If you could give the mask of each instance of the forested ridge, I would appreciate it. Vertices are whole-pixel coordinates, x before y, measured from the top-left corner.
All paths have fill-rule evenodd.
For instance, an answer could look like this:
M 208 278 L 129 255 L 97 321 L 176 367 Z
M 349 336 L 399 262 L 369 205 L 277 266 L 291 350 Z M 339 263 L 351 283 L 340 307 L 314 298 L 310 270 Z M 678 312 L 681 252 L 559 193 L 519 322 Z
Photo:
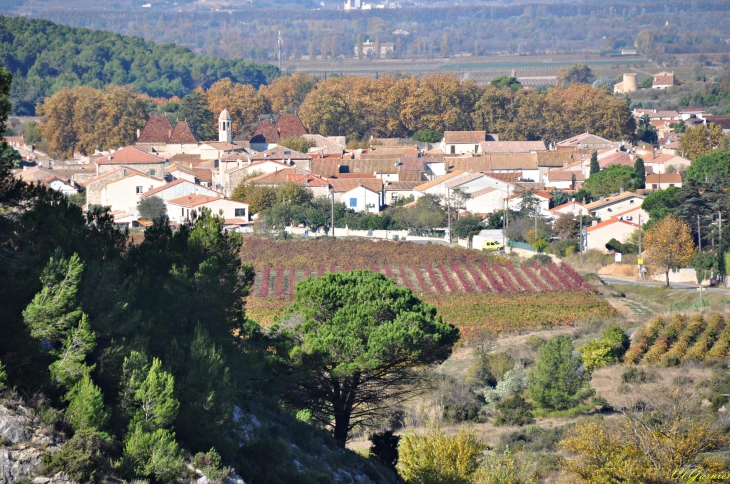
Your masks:
M 239 59 L 226 59 L 210 56 L 196 56 L 189 48 L 170 44 L 157 44 L 135 37 L 130 37 L 103 31 L 85 29 L 56 24 L 50 21 L 0 16 L 0 63 L 13 74 L 14 80 L 10 97 L 16 114 L 33 114 L 37 103 L 64 87 L 86 86 L 101 88 L 110 84 L 121 85 L 132 85 L 137 92 L 166 97 L 183 96 L 199 87 L 207 88 L 217 80 L 227 77 L 237 82 L 258 86 L 269 82 L 278 75 L 278 69 L 273 65 L 253 63 Z

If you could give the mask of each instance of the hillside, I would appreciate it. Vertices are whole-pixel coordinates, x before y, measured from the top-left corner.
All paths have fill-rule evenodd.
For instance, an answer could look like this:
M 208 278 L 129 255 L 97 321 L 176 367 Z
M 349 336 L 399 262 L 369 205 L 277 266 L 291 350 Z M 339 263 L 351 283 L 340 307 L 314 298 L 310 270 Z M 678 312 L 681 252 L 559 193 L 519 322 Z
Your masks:
M 155 97 L 182 96 L 199 87 L 206 88 L 219 79 L 229 77 L 235 82 L 258 86 L 269 82 L 278 75 L 278 69 L 271 65 L 254 63 L 237 59 L 222 59 L 218 57 L 195 55 L 189 48 L 168 44 L 157 44 L 135 37 L 56 24 L 45 20 L 31 20 L 21 17 L 0 17 L 0 57 L 2 65 L 15 75 L 10 97 L 16 114 L 34 114 L 36 103 L 64 87 L 85 85 L 98 88 L 111 84 L 122 85 L 130 84 L 139 92 Z

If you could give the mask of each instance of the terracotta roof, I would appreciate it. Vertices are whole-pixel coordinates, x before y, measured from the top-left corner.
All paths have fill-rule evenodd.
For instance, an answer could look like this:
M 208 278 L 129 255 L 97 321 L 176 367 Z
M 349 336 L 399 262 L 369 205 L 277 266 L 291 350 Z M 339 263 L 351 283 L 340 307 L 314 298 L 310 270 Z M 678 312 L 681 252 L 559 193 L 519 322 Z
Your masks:
M 268 173 L 249 179 L 244 183 L 251 184 L 282 184 L 288 181 L 288 176 L 292 175 L 297 173 L 297 169 L 293 167 L 289 167 L 274 172 Z
M 418 181 L 398 181 L 396 182 L 391 182 L 385 185 L 385 191 L 393 191 L 412 190 L 422 182 Z
M 614 216 L 609 219 L 601 222 L 593 226 L 587 227 L 587 232 L 591 232 L 600 228 L 604 228 L 604 227 L 618 223 L 620 223 L 633 226 L 638 227 L 638 224 L 634 223 L 624 220 L 620 220 Z
M 482 141 L 486 141 L 486 131 L 444 131 L 444 138 L 446 144 L 456 144 L 460 143 L 464 144 L 469 143 L 478 144 Z
M 212 148 L 223 151 L 233 151 L 246 152 L 246 146 L 237 142 L 236 143 L 232 143 L 217 141 L 207 141 L 200 144 L 202 145 L 207 145 Z
M 581 207 L 585 208 L 581 203 L 577 202 L 569 202 L 562 204 L 551 209 L 550 210 L 550 211 L 557 212 L 564 208 L 571 206 Z
M 208 168 L 193 168 L 195 176 L 199 181 L 204 182 L 212 181 L 212 169 Z
M 298 137 L 307 134 L 307 131 L 299 118 L 296 114 L 281 114 L 275 126 L 280 138 Z
M 541 190 L 532 190 L 532 193 L 536 196 L 549 200 L 550 200 L 555 197 L 551 194 L 545 191 Z M 512 199 L 517 198 L 522 196 L 524 192 L 529 190 L 525 190 L 521 192 L 517 192 L 510 196 L 509 199 Z
M 172 126 L 166 116 L 150 116 L 144 128 L 136 141 L 138 143 L 158 143 L 163 144 L 167 143 L 172 133 Z
M 554 170 L 547 173 L 548 180 L 552 182 L 557 181 L 572 181 L 572 177 L 575 176 L 576 181 L 585 181 L 585 176 L 582 171 L 575 171 L 559 170 L 561 171 Z
M 169 160 L 171 162 L 195 162 L 201 160 L 201 154 L 188 154 L 180 153 L 172 156 Z
M 166 143 L 173 144 L 197 144 L 197 140 L 193 134 L 187 122 L 185 121 L 178 121 L 175 126 L 169 139 Z
M 572 153 L 564 151 L 545 151 L 536 153 L 537 159 L 537 163 L 539 167 L 562 167 L 573 162 L 574 160 Z
M 383 188 L 383 183 L 381 179 L 375 179 L 368 178 L 364 179 L 343 179 L 345 180 L 330 179 L 329 182 L 334 192 L 346 192 L 358 187 L 358 186 L 362 186 L 374 192 L 380 192 Z
M 242 218 L 226 218 L 224 222 L 225 226 L 237 226 L 246 225 L 250 223 L 249 221 L 245 220 Z
M 492 187 L 487 187 L 480 190 L 470 193 L 470 196 L 472 199 L 490 193 L 494 191 L 500 191 L 496 188 Z
M 445 186 L 452 189 L 461 185 L 478 179 L 484 176 L 482 173 L 472 173 L 468 175 L 457 179 L 447 183 Z
M 704 117 L 709 125 L 711 123 L 721 126 L 724 129 L 730 129 L 730 115 L 721 115 L 709 116 L 709 115 Z
M 272 144 L 277 142 L 280 138 L 278 132 L 275 127 L 274 124 L 268 121 L 259 122 L 250 140 L 250 143 L 263 143 Z
M 659 154 L 655 156 L 655 155 L 651 153 L 642 157 L 645 163 L 658 164 L 662 164 L 672 159 L 677 157 L 677 155 L 667 154 Z
M 334 176 L 338 176 L 339 172 L 339 167 L 343 160 L 337 159 L 328 159 L 313 159 L 311 166 L 311 172 L 315 175 L 324 177 L 329 178 Z
M 334 178 L 340 179 L 353 178 L 377 178 L 375 174 L 373 173 L 338 173 Z
M 522 176 L 522 172 L 508 172 L 504 173 L 486 172 L 485 175 L 498 180 L 508 183 L 513 182 L 517 182 Z
M 541 151 L 547 151 L 544 141 L 482 141 L 480 144 L 481 148 L 484 153 L 527 153 Z
M 348 167 L 350 173 L 368 173 L 372 174 L 377 173 L 398 173 L 398 166 L 395 166 L 398 162 L 397 158 L 380 158 L 378 159 L 373 159 L 347 160 L 342 163 L 343 165 Z
M 158 163 L 162 164 L 166 161 L 159 157 L 150 154 L 132 146 L 129 146 L 121 149 L 105 157 L 100 157 L 95 160 L 95 163 L 99 165 L 116 164 L 147 164 Z
M 186 181 L 187 180 L 181 179 L 177 179 L 159 187 L 151 189 L 146 192 L 142 194 L 140 198 L 145 198 L 156 194 L 168 188 L 173 187 Z
M 289 159 L 296 160 L 307 160 L 312 159 L 311 155 L 303 153 L 282 146 L 278 146 L 262 152 L 257 153 L 250 158 L 255 161 L 270 160 L 285 160 Z
M 607 144 L 612 142 L 605 139 L 590 133 L 591 132 L 586 132 L 567 139 L 559 142 L 556 145 L 560 147 L 571 147 L 577 145 L 581 142 L 591 137 L 594 137 L 607 143 Z
M 491 156 L 491 170 L 520 169 L 538 169 L 537 155 L 533 153 L 531 154 L 495 154 Z
M 661 72 L 654 75 L 653 85 L 673 85 L 675 77 L 673 72 L 668 72 L 664 71 L 666 72 Z
M 595 201 L 584 206 L 586 209 L 591 211 L 602 208 L 605 206 L 632 198 L 638 198 L 643 200 L 645 197 L 632 192 L 623 192 L 611 197 L 606 197 L 602 200 Z
M 219 197 L 196 194 L 183 196 L 172 200 L 167 201 L 167 203 L 188 207 L 193 207 L 201 205 L 223 199 Z M 225 199 L 229 202 L 248 206 L 248 204 L 231 200 Z
M 663 183 L 682 184 L 682 179 L 680 173 L 672 173 L 670 174 L 651 174 L 646 177 L 646 184 L 655 183 Z
M 630 155 L 622 151 L 620 151 L 614 154 L 598 160 L 600 168 L 604 169 L 612 165 L 621 165 L 633 167 L 634 163 Z
M 321 135 L 315 134 L 306 134 L 301 137 L 311 142 L 316 142 L 316 148 L 344 149 L 346 147 L 328 138 Z
M 287 176 L 287 181 L 293 182 L 299 184 L 309 187 L 329 187 L 329 182 L 320 177 L 315 176 L 310 174 L 294 174 Z
M 415 187 L 415 190 L 424 191 L 459 176 L 467 172 L 463 170 L 455 170 L 451 172 Z
M 179 171 L 194 176 L 195 173 L 194 173 L 193 169 L 181 164 L 174 163 L 169 165 L 165 168 L 166 173 L 172 173 L 176 171 Z
M 492 169 L 491 158 L 490 154 L 485 156 L 444 158 L 444 163 L 447 167 L 447 171 L 455 170 L 474 171 L 489 171 Z

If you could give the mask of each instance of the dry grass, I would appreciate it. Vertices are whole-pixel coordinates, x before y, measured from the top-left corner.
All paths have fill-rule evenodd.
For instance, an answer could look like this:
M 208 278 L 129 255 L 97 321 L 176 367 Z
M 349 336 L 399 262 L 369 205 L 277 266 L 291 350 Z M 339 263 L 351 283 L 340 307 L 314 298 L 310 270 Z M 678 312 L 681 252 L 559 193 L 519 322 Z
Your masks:
M 621 276 L 624 277 L 633 277 L 637 276 L 637 269 L 635 265 L 613 263 L 602 267 L 598 272 L 599 275 Z

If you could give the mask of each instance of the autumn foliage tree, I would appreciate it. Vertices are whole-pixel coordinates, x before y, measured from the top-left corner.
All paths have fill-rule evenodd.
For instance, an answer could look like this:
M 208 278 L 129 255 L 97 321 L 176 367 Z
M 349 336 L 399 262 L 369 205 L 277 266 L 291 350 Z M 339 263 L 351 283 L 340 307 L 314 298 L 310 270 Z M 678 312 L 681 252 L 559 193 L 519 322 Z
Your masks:
M 646 253 L 652 264 L 660 267 L 666 276 L 666 285 L 669 286 L 669 272 L 672 268 L 685 266 L 689 263 L 695 252 L 693 239 L 689 226 L 683 221 L 671 213 L 647 231 L 644 240 Z
M 721 126 L 711 123 L 707 126 L 703 125 L 699 125 L 693 128 L 688 128 L 683 136 L 679 139 L 679 151 L 687 158 L 693 160 L 716 149 L 720 144 L 723 132 Z
M 211 85 L 206 92 L 209 107 L 216 121 L 222 109 L 227 109 L 231 115 L 233 123 L 232 128 L 237 135 L 244 125 L 256 122 L 259 115 L 270 111 L 270 106 L 265 96 L 251 85 L 235 83 L 228 78 L 224 78 Z

